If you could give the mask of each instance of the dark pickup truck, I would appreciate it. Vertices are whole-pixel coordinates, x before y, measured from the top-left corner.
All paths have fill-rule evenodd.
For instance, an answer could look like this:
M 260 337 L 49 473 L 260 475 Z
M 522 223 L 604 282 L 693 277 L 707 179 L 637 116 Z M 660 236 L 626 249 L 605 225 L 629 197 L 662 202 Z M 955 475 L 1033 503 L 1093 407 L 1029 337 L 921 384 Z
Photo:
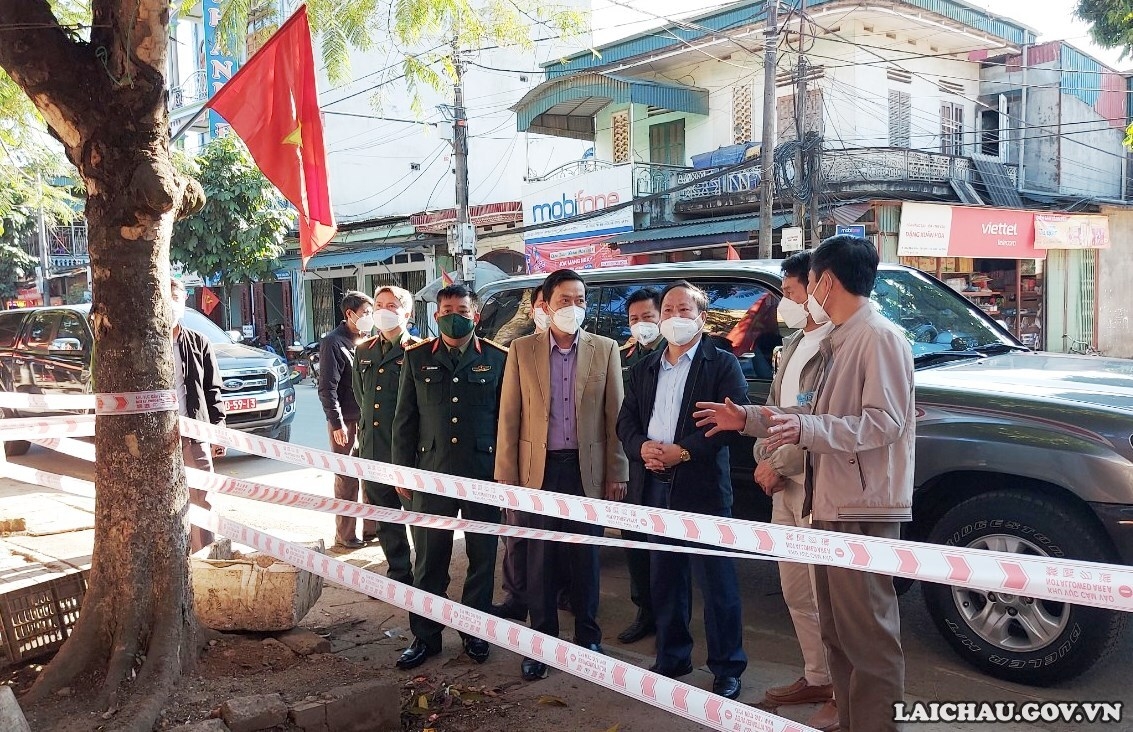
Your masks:
M 1133 564 L 1133 361 L 1032 352 L 956 291 L 918 270 L 883 264 L 872 295 L 873 305 L 906 333 L 915 358 L 918 413 L 914 521 L 906 527 L 908 539 L 1026 554 Z M 995 676 L 1029 684 L 1048 684 L 1081 673 L 1117 645 L 1127 617 L 1120 612 L 928 583 L 923 588 L 929 611 L 941 633 L 962 657 Z M 703 288 L 710 299 L 707 330 L 730 341 L 749 382 L 751 401 L 764 403 L 773 374 L 777 347 L 789 330 L 777 316 L 781 292 L 779 261 L 707 261 L 582 271 L 587 287 L 587 330 L 625 342 L 630 335 L 624 303 L 634 290 L 686 279 Z M 538 276 L 492 282 L 480 290 L 485 305 L 477 332 L 504 344 L 531 331 L 531 289 L 543 280 Z M 736 516 L 768 521 L 770 504 L 752 481 L 753 457 L 749 449 L 732 451 Z M 1105 582 L 1102 577 L 1076 579 Z
M 89 304 L 0 311 L 0 391 L 37 394 L 83 394 L 91 392 L 91 362 L 93 337 L 87 321 Z M 295 389 L 286 364 L 275 354 L 238 343 L 198 311 L 187 309 L 183 321 L 185 326 L 204 334 L 213 345 L 222 379 L 222 393 L 227 414 L 226 423 L 232 428 L 286 441 L 290 439 L 291 425 L 295 417 Z M 29 443 L 21 441 L 4 442 L 8 456 L 21 455 L 29 449 Z M 47 412 L 7 410 L 0 408 L 0 418 L 42 415 Z

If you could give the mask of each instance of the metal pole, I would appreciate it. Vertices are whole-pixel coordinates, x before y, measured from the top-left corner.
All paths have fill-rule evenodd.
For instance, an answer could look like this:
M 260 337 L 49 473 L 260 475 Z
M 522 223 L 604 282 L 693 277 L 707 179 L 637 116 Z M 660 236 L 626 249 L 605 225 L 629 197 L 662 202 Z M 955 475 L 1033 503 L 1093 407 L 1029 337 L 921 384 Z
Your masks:
M 40 270 L 39 287 L 42 300 L 41 304 L 45 306 L 50 305 L 49 286 L 49 257 L 45 216 L 42 202 L 43 190 L 42 176 L 37 173 L 37 183 L 39 202 L 37 213 L 37 227 L 40 261 Z
M 471 223 L 469 208 L 468 145 L 468 134 L 466 110 L 464 106 L 463 63 L 459 51 L 454 41 L 453 54 L 453 62 L 455 75 L 454 94 L 454 149 L 456 180 L 456 215 L 458 234 L 463 245 L 461 263 L 467 262 L 466 257 L 470 255 L 475 259 L 475 237 L 469 242 L 465 237 L 466 225 Z M 472 267 L 464 266 L 464 282 L 467 287 L 474 289 L 475 264 L 473 260 Z
M 764 34 L 764 88 L 761 155 L 761 185 L 760 228 L 758 242 L 758 256 L 762 259 L 769 259 L 772 255 L 773 215 L 774 197 L 773 174 L 773 160 L 776 132 L 775 105 L 775 85 L 777 46 L 778 42 L 777 13 L 778 0 L 767 0 L 766 23 Z
M 800 20 L 799 48 L 800 52 L 796 69 L 796 87 L 794 97 L 794 117 L 797 147 L 794 157 L 794 170 L 795 186 L 803 185 L 803 153 L 801 145 L 804 141 L 806 129 L 805 118 L 807 87 L 806 57 L 801 54 L 802 44 L 802 24 Z M 807 210 L 805 204 L 800 198 L 796 198 L 793 207 L 796 225 L 804 230 L 804 248 L 809 248 L 810 237 L 810 226 L 806 219 Z

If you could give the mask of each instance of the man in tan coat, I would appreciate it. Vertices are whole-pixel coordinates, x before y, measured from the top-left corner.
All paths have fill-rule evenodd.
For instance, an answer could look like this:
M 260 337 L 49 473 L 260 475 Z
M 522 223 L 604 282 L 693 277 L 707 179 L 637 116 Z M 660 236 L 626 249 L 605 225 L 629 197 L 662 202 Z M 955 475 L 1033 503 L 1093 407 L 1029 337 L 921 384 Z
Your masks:
M 550 324 L 548 331 L 516 339 L 510 346 L 501 394 L 495 473 L 498 482 L 574 495 L 620 501 L 625 498 L 628 464 L 615 431 L 623 393 L 618 347 L 615 341 L 580 330 L 585 315 L 586 291 L 582 279 L 572 270 L 559 270 L 548 276 L 543 287 Z M 558 572 L 562 552 L 567 554 L 571 602 L 575 617 L 574 643 L 601 652 L 601 631 L 597 623 L 599 572 L 597 547 L 532 540 L 528 546 L 526 594 L 532 629 L 558 636 L 558 593 L 562 580 Z M 603 527 L 535 514 L 521 514 L 524 526 L 601 536 Z M 527 681 L 546 677 L 547 665 L 532 659 L 523 659 L 522 672 Z

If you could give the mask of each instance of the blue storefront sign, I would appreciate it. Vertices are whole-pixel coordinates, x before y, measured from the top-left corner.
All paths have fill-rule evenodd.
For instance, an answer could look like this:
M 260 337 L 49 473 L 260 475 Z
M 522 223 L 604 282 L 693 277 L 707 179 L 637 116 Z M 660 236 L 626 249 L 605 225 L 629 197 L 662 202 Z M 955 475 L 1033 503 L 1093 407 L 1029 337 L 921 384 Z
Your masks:
M 239 59 L 221 46 L 219 36 L 219 27 L 221 16 L 221 0 L 203 0 L 202 7 L 204 22 L 204 58 L 207 89 L 209 99 L 234 75 L 239 67 Z M 215 138 L 226 133 L 228 126 L 221 116 L 210 109 L 208 113 L 210 135 Z
M 866 229 L 865 225 L 838 225 L 836 228 L 836 235 L 847 235 L 865 239 L 866 233 Z

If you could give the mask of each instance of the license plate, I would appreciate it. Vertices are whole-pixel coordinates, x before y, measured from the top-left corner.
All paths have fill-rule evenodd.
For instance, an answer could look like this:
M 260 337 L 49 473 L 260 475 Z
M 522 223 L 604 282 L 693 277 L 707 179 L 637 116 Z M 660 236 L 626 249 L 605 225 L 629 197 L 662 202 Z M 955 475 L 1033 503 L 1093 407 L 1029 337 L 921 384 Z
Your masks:
M 257 409 L 257 400 L 254 398 L 240 398 L 236 399 L 224 399 L 225 409 L 227 413 L 246 411 L 251 411 Z

